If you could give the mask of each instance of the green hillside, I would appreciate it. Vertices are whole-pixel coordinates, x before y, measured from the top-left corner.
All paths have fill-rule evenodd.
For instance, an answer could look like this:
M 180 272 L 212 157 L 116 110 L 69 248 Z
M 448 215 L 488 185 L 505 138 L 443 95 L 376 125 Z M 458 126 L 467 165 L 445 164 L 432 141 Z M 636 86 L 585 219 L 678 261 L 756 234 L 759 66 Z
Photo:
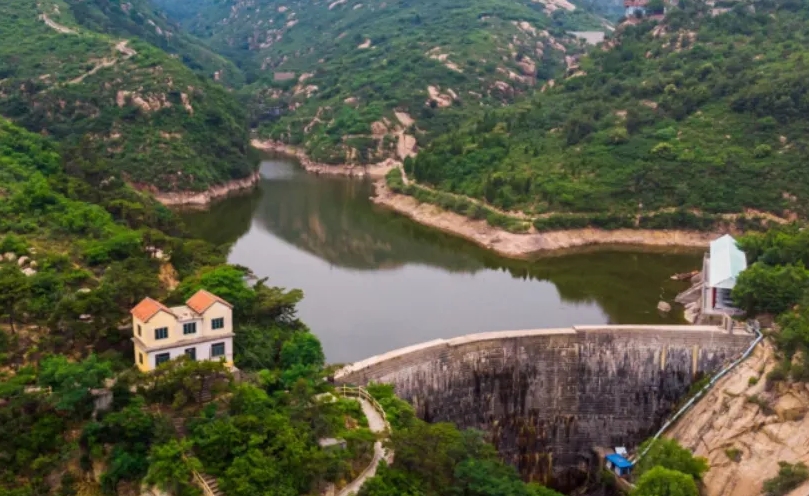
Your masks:
M 302 0 L 216 1 L 154 0 L 171 15 L 176 16 L 190 32 L 206 41 L 212 48 L 238 62 L 252 84 L 242 93 L 251 103 L 253 125 L 259 126 L 259 135 L 303 146 L 313 159 L 329 163 L 353 162 L 368 163 L 413 150 L 410 138 L 422 145 L 453 127 L 460 118 L 482 107 L 499 106 L 536 87 L 564 65 L 564 57 L 583 51 L 583 43 L 566 33 L 568 29 L 605 29 L 603 20 L 566 1 L 496 0 L 442 0 L 428 1 Z
M 30 133 L 0 118 L 0 293 L 0 459 L 0 493 L 5 496 L 132 495 L 158 492 L 180 496 L 200 495 L 193 473 L 203 473 L 228 496 L 320 494 L 330 483 L 341 488 L 360 474 L 372 460 L 376 438 L 358 401 L 340 397 L 329 380 L 320 342 L 295 315 L 303 292 L 268 286 L 265 279 L 248 285 L 243 268 L 225 265 L 223 252 L 203 241 L 186 238 L 179 219 L 148 196 L 132 189 L 89 148 L 71 148 L 60 154 L 52 140 Z M 369 494 L 399 494 L 403 491 L 433 496 L 481 494 L 477 487 L 502 487 L 505 494 L 516 496 L 560 496 L 547 488 L 521 482 L 516 471 L 499 460 L 493 447 L 476 431 L 461 431 L 449 423 L 428 424 L 418 419 L 412 407 L 394 396 L 392 388 L 380 385 L 370 388 L 396 431 L 392 441 L 397 458 L 362 489 Z M 174 304 L 185 300 L 202 287 L 224 296 L 234 304 L 234 361 L 242 373 L 237 382 L 224 362 L 175 359 L 146 374 L 134 368 L 129 309 L 146 295 Z M 322 448 L 318 440 L 337 437 L 345 442 L 344 449 Z M 431 445 L 431 455 L 407 447 Z
M 234 63 L 205 46 L 201 41 L 186 33 L 178 26 L 172 23 L 147 0 L 131 0 L 124 2 L 109 0 L 88 0 L 79 2 L 67 0 L 67 4 L 73 16 L 80 25 L 90 30 L 119 37 L 136 37 L 180 58 L 183 63 L 203 77 L 215 80 L 229 86 L 239 86 L 244 83 L 244 77 L 241 71 Z
M 200 45 L 187 56 L 171 55 L 137 37 L 133 26 L 144 19 L 131 7 L 128 18 L 132 25 L 125 24 L 122 17 L 103 14 L 102 1 L 84 2 L 77 0 L 8 0 L 0 4 L 0 114 L 33 131 L 47 134 L 67 144 L 74 144 L 83 138 L 131 182 L 164 190 L 203 189 L 212 184 L 249 175 L 255 166 L 248 144 L 245 112 L 228 90 L 194 73 L 181 59 L 197 63 L 201 72 L 209 72 L 218 66 L 218 58 Z M 193 39 L 178 37 L 177 50 L 189 48 Z M 222 61 L 223 70 L 234 66 Z M 102 29 L 109 34 L 102 34 L 94 29 Z
M 683 1 L 659 24 L 653 21 L 624 26 L 605 50 L 594 50 L 581 61 L 576 76 L 557 79 L 555 87 L 512 106 L 484 114 L 432 143 L 405 165 L 410 176 L 433 188 L 482 200 L 502 210 L 517 210 L 536 218 L 537 229 L 576 227 L 594 223 L 603 227 L 706 228 L 745 212 L 747 219 L 768 214 L 806 217 L 809 192 L 806 83 L 809 73 L 806 47 L 809 40 L 809 8 L 805 2 L 783 1 L 736 2 L 711 8 L 701 2 Z M 570 213 L 574 215 L 549 217 L 553 213 Z

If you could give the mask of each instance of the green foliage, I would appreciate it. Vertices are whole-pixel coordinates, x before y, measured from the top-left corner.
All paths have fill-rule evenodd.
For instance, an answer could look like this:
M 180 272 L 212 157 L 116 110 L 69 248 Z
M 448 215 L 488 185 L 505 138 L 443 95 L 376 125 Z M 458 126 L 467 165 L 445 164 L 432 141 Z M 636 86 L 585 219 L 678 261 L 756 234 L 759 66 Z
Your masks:
M 783 461 L 779 461 L 779 469 L 778 474 L 774 477 L 765 481 L 763 487 L 765 496 L 783 496 L 799 486 L 809 478 L 809 470 L 804 463 L 800 462 L 792 464 Z
M 49 397 L 57 410 L 73 414 L 85 412 L 92 407 L 92 401 L 90 395 L 90 388 L 101 388 L 104 384 L 104 380 L 112 376 L 112 368 L 109 362 L 101 361 L 96 355 L 92 355 L 80 362 L 71 362 L 64 356 L 59 355 L 45 358 L 40 363 L 38 381 L 41 386 L 51 388 L 54 393 Z
M 484 111 L 422 147 L 408 169 L 409 177 L 438 190 L 477 199 L 502 210 L 519 210 L 526 214 L 549 213 L 589 215 L 596 212 L 621 218 L 640 217 L 639 228 L 710 230 L 734 221 L 716 216 L 733 212 L 746 230 L 764 221 L 741 216 L 748 208 L 786 217 L 790 211 L 805 217 L 809 212 L 798 199 L 809 196 L 809 183 L 798 165 L 805 162 L 805 122 L 800 84 L 809 74 L 802 54 L 793 50 L 809 37 L 809 10 L 805 5 L 757 4 L 755 11 L 738 8 L 719 16 L 711 16 L 702 4 L 689 2 L 667 14 L 665 37 L 653 32 L 653 21 L 627 27 L 616 35 L 617 44 L 608 50 L 593 50 L 579 61 L 584 74 L 555 81 L 557 85 L 501 109 Z M 546 230 L 544 218 L 538 227 Z
M 426 495 L 515 496 L 560 496 L 556 492 L 536 484 L 526 484 L 521 481 L 515 469 L 499 460 L 493 447 L 483 441 L 482 433 L 474 430 L 459 431 L 452 424 L 442 423 L 428 424 L 421 421 L 414 421 L 407 427 L 393 432 L 392 445 L 397 456 L 391 468 L 383 467 L 376 476 L 363 486 L 359 496 L 384 496 L 396 494 Z
M 201 463 L 195 457 L 188 457 L 185 453 L 190 449 L 190 443 L 186 441 L 171 440 L 165 444 L 152 446 L 149 456 L 149 470 L 144 481 L 172 494 L 179 496 L 197 496 L 202 494 L 201 490 L 192 484 L 193 472 L 202 469 Z
M 647 453 L 637 464 L 635 470 L 636 475 L 642 477 L 645 473 L 653 470 L 657 467 L 662 467 L 671 471 L 677 471 L 691 478 L 699 480 L 709 467 L 707 460 L 702 457 L 694 457 L 690 450 L 681 447 L 675 439 L 662 438 L 652 441 L 646 441 L 652 443 Z M 646 449 L 643 444 L 639 450 Z
M 694 479 L 687 474 L 678 471 L 665 468 L 661 466 L 656 466 L 644 473 L 639 479 L 635 489 L 631 493 L 632 496 L 700 496 Z
M 733 300 L 737 307 L 742 309 L 752 316 L 761 313 L 778 314 L 786 310 L 799 300 L 809 286 L 809 271 L 803 266 L 802 262 L 797 265 L 787 265 L 771 266 L 757 261 L 740 274 L 732 293 Z
M 0 114 L 32 131 L 46 133 L 66 144 L 75 145 L 83 139 L 86 146 L 103 157 L 115 171 L 126 173 L 129 181 L 163 190 L 199 190 L 230 179 L 247 177 L 254 169 L 256 160 L 249 146 L 245 111 L 232 93 L 195 73 L 202 72 L 209 78 L 215 70 L 223 70 L 224 79 L 238 82 L 238 69 L 192 38 L 170 26 L 143 0 L 123 4 L 106 0 L 49 0 L 42 2 L 10 0 L 0 4 L 0 90 L 5 97 L 0 102 Z M 21 199 L 32 205 L 49 201 L 49 197 L 37 194 Z M 46 24 L 42 15 L 61 29 L 71 30 L 65 34 Z M 28 190 L 32 193 L 41 186 L 34 180 Z M 175 57 L 154 45 L 175 53 Z
M 741 459 L 742 452 L 739 448 L 731 447 L 726 449 L 725 448 L 725 453 L 728 458 L 729 459 L 734 462 L 738 463 Z
M 529 0 L 442 0 L 418 5 L 399 0 L 387 3 L 384 9 L 354 4 L 335 4 L 330 8 L 298 0 L 280 6 L 273 0 L 231 5 L 215 0 L 198 1 L 193 9 L 179 0 L 160 0 L 156 3 L 178 19 L 185 28 L 243 67 L 251 84 L 240 92 L 251 109 L 251 121 L 261 136 L 301 146 L 314 161 L 333 164 L 349 162 L 374 163 L 396 154 L 394 126 L 404 128 L 393 111 L 406 112 L 417 122 L 409 134 L 417 138 L 420 145 L 453 128 L 460 119 L 475 113 L 481 105 L 488 108 L 513 101 L 515 94 L 529 92 L 537 79 L 546 80 L 564 65 L 561 43 L 569 54 L 580 52 L 583 47 L 562 35 L 564 29 L 602 29 L 598 18 L 585 9 L 550 16 Z M 371 125 L 385 118 L 389 133 L 371 133 Z M 428 92 L 428 86 L 437 87 L 447 100 L 442 105 Z M 272 30 L 255 35 L 255 25 L 273 26 Z M 372 46 L 359 49 L 367 41 Z
M 14 325 L 16 309 L 22 300 L 29 294 L 30 288 L 29 282 L 18 266 L 13 263 L 0 268 L 0 306 L 5 314 L 8 315 L 10 329 L 14 333 Z

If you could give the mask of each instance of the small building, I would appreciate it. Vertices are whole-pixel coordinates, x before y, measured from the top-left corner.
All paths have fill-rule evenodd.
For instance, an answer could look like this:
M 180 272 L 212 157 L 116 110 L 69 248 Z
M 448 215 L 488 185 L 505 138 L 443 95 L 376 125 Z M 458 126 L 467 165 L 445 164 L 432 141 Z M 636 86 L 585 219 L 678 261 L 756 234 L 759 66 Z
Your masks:
M 638 11 L 642 15 L 646 15 L 646 10 L 649 0 L 624 0 L 625 14 L 626 17 L 634 17 Z
M 615 453 L 605 455 L 605 468 L 620 477 L 628 476 L 632 470 L 633 464 L 623 456 Z
M 147 297 L 131 310 L 133 321 L 133 338 L 136 366 L 142 371 L 150 371 L 163 363 L 180 356 L 186 356 L 194 360 L 223 360 L 232 367 L 233 359 L 233 330 L 232 305 L 221 298 L 205 290 L 200 290 L 187 300 L 185 305 L 170 308 L 155 300 Z
M 745 254 L 738 246 L 736 241 L 731 235 L 724 235 L 710 243 L 710 248 L 703 261 L 703 314 L 710 315 L 724 314 L 729 315 L 734 315 L 742 312 L 733 306 L 731 293 L 736 284 L 738 275 L 748 267 Z

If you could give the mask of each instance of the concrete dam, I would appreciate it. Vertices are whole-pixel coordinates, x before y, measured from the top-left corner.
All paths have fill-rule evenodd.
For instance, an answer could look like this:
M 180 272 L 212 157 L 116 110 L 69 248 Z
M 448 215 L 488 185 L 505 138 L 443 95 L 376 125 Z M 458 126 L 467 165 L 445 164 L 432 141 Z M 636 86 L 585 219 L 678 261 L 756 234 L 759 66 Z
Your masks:
M 430 422 L 451 421 L 461 427 L 484 430 L 505 460 L 517 467 L 525 479 L 550 483 L 560 488 L 576 486 L 593 461 L 592 447 L 635 446 L 655 432 L 697 378 L 716 372 L 747 349 L 754 336 L 743 330 L 730 331 L 715 326 L 579 326 L 570 328 L 495 332 L 470 335 L 448 340 L 441 339 L 389 352 L 346 366 L 335 374 L 335 381 L 342 384 L 391 383 L 399 396 L 413 404 L 419 417 Z

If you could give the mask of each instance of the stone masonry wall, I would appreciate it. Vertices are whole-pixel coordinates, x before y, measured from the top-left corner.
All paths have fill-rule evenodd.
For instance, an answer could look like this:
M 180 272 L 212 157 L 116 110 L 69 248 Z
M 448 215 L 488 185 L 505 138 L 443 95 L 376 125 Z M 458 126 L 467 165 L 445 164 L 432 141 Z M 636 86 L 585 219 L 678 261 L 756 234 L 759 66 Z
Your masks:
M 437 340 L 374 357 L 347 367 L 337 373 L 335 379 L 341 383 L 363 384 L 378 382 L 394 384 L 398 395 L 413 404 L 419 416 L 427 421 L 451 421 L 463 428 L 476 428 L 486 431 L 504 459 L 517 467 L 525 478 L 546 482 L 552 479 L 560 486 L 566 485 L 564 479 L 588 462 L 593 446 L 634 446 L 653 433 L 687 390 L 696 376 L 717 371 L 743 351 L 753 338 L 742 331 L 732 335 L 713 326 L 589 326 L 561 329 L 485 333 L 448 340 Z

